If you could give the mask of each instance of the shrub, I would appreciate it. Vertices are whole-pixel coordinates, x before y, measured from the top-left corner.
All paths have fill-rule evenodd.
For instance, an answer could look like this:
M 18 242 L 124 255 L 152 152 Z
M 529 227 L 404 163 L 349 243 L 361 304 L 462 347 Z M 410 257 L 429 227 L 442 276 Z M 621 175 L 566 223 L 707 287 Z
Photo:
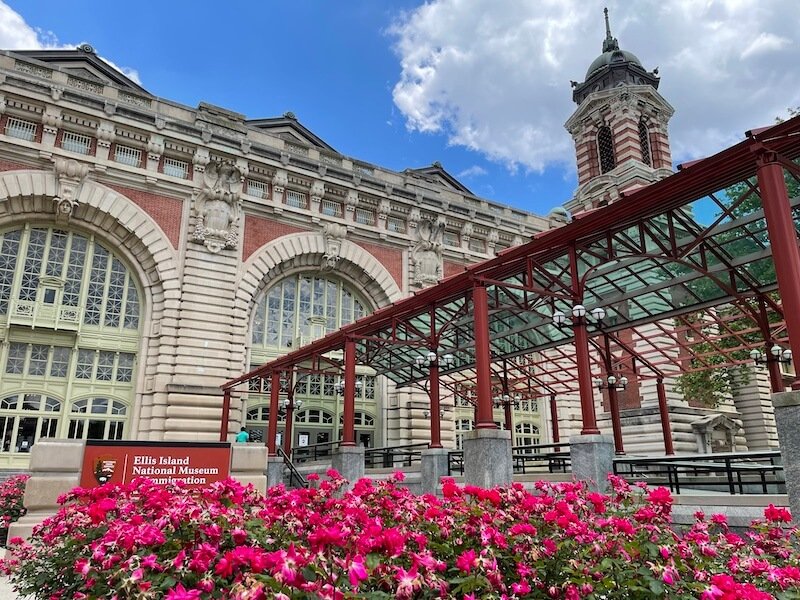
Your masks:
M 24 515 L 26 511 L 23 505 L 23 499 L 26 483 L 29 478 L 29 475 L 16 475 L 0 483 L 0 529 L 7 529 L 10 525 Z
M 580 483 L 538 484 L 534 494 L 517 485 L 489 490 L 444 482 L 443 497 L 415 496 L 393 482 L 358 481 L 350 492 L 341 494 L 342 480 L 334 473 L 316 489 L 270 489 L 265 497 L 232 481 L 215 484 L 199 493 L 138 479 L 129 485 L 75 490 L 64 497 L 59 513 L 38 527 L 29 543 L 13 539 L 12 552 L 3 564 L 18 592 L 42 599 L 92 598 L 192 600 L 203 599 L 261 600 L 267 598 L 552 598 L 653 598 L 720 600 L 800 597 L 800 556 L 787 511 L 772 506 L 744 537 L 732 533 L 721 516 L 698 515 L 695 525 L 682 535 L 670 528 L 671 495 L 665 489 L 633 490 L 621 479 L 611 477 L 613 491 L 608 496 L 587 491 Z

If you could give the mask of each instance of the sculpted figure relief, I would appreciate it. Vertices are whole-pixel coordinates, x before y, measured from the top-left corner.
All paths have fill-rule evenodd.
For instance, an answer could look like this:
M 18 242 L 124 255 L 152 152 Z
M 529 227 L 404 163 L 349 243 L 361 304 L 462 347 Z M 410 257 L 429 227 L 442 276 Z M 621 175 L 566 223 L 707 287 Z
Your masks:
M 442 239 L 445 226 L 445 222 L 439 221 L 435 222 L 428 218 L 424 218 L 419 221 L 418 232 L 418 240 L 413 247 L 411 255 L 414 272 L 413 283 L 420 285 L 428 285 L 438 282 L 442 277 Z
M 240 196 L 242 185 L 242 173 L 232 161 L 220 160 L 212 160 L 204 171 L 204 185 L 195 200 L 196 221 L 193 238 L 197 242 L 203 243 L 213 254 L 224 248 L 235 248 L 238 243 L 240 211 Z
M 322 258 L 321 271 L 330 271 L 336 268 L 337 264 L 341 257 L 340 255 L 342 243 L 347 234 L 347 228 L 342 225 L 334 223 L 326 223 L 323 229 L 323 234 L 325 242 L 325 252 Z

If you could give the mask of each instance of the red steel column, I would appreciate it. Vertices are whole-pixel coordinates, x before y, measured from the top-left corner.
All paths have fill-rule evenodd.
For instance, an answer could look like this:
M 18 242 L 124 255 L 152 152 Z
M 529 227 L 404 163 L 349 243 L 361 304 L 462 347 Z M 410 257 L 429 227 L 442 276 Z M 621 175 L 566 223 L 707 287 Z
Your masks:
M 771 391 L 774 393 L 786 391 L 785 390 L 782 371 L 781 373 L 780 363 L 771 353 L 771 349 L 774 343 L 770 341 L 766 342 L 765 354 L 771 387 Z
M 625 454 L 624 450 L 621 426 L 621 422 L 618 398 L 617 390 L 615 386 L 608 387 L 608 393 L 611 416 L 615 450 L 615 454 Z
M 354 339 L 347 339 L 345 343 L 344 354 L 345 367 L 344 372 L 344 396 L 343 419 L 343 434 L 340 446 L 345 447 L 350 447 L 355 446 L 355 429 L 354 425 L 355 413 L 355 388 L 356 376 L 355 372 L 356 360 L 356 347 Z
M 442 448 L 441 439 L 440 391 L 439 372 L 438 361 L 430 364 L 429 373 L 429 390 L 428 390 L 430 402 L 431 428 L 431 440 L 429 446 L 431 448 Z
M 484 286 L 476 284 L 473 288 L 473 320 L 476 363 L 476 429 L 497 429 L 494 420 L 491 393 L 491 362 L 489 334 L 488 299 L 488 293 Z
M 549 402 L 551 418 L 553 443 L 560 443 L 560 435 L 559 430 L 557 409 L 556 398 L 555 394 L 551 394 Z
M 581 408 L 582 422 L 581 435 L 592 435 L 601 433 L 597 426 L 594 398 L 594 389 L 592 380 L 587 327 L 583 318 L 573 318 L 573 326 L 577 375 Z M 570 250 L 570 270 L 573 290 L 576 295 L 576 300 L 583 296 L 580 292 L 580 279 L 579 275 L 576 250 L 573 246 Z
M 666 394 L 662 377 L 657 378 L 657 393 L 664 446 L 666 455 L 674 455 L 674 450 L 670 423 L 669 418 Z
M 285 417 L 285 424 L 283 445 L 286 456 L 290 457 L 291 453 L 293 429 L 294 394 L 293 372 L 290 372 L 288 384 L 287 401 L 288 399 Z
M 229 416 L 231 400 L 231 393 L 230 389 L 224 389 L 221 421 L 220 430 L 220 442 L 225 442 L 227 438 L 229 422 Z
M 278 419 L 279 405 L 280 379 L 280 371 L 272 371 L 271 376 L 270 403 L 267 439 L 266 443 L 268 450 L 268 455 L 273 456 L 277 455 L 276 443 Z
M 616 386 L 608 386 L 608 393 L 615 449 L 615 454 L 624 454 L 624 450 L 621 425 L 618 394 Z M 604 341 L 605 353 L 604 359 L 605 363 L 606 379 L 613 374 L 612 367 L 612 359 L 609 336 L 605 334 L 603 334 Z
M 799 356 L 800 348 L 800 250 L 784 178 L 783 167 L 776 162 L 777 158 L 774 153 L 766 152 L 758 160 L 757 176 L 778 284 L 791 349 L 794 356 Z M 800 389 L 800 380 L 796 376 L 791 386 L 794 391 Z

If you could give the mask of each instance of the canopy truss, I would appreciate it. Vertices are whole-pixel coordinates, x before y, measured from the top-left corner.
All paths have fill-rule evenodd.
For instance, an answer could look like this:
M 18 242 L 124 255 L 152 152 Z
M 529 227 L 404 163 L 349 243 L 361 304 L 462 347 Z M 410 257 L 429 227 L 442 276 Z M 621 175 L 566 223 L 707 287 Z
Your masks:
M 767 169 L 798 183 L 800 171 L 795 161 L 800 154 L 800 116 L 772 127 L 747 133 L 744 141 L 707 159 L 695 161 L 671 177 L 632 192 L 611 205 L 576 215 L 570 224 L 538 234 L 526 244 L 506 250 L 491 260 L 468 267 L 462 272 L 224 384 L 225 391 L 251 378 L 301 368 L 349 346 L 356 363 L 368 365 L 400 386 L 417 384 L 430 377 L 429 369 L 419 367 L 417 357 L 430 351 L 453 357 L 452 364 L 437 367 L 442 385 L 467 398 L 484 368 L 483 317 L 485 311 L 489 369 L 489 393 L 518 393 L 530 398 L 580 392 L 584 402 L 592 377 L 619 371 L 658 380 L 684 372 L 747 363 L 750 349 L 790 342 L 781 303 L 766 210 L 781 198 L 765 198 L 763 179 Z M 590 312 L 601 307 L 606 315 L 600 324 L 570 316 L 578 303 Z M 800 198 L 792 198 L 786 208 L 791 219 L 794 245 L 800 220 Z M 565 327 L 554 324 L 554 313 L 567 314 Z M 781 197 L 778 183 L 772 177 L 769 194 Z

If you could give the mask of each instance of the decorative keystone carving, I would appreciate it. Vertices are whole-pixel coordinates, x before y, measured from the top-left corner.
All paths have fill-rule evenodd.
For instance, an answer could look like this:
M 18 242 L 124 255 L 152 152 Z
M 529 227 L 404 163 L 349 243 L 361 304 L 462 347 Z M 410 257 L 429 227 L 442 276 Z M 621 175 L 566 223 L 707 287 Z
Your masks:
M 193 240 L 204 244 L 210 252 L 216 253 L 225 248 L 235 248 L 238 243 L 240 212 L 240 197 L 243 179 L 241 171 L 232 161 L 217 159 L 209 162 L 204 171 L 203 186 L 196 196 L 194 206 L 196 219 Z
M 386 220 L 391 212 L 391 203 L 388 199 L 384 198 L 379 201 L 377 207 L 378 218 L 381 220 Z
M 323 234 L 325 242 L 325 252 L 322 258 L 321 271 L 330 271 L 335 269 L 341 257 L 340 255 L 342 242 L 346 237 L 347 233 L 346 226 L 334 223 L 326 223 L 323 228 Z
M 346 196 L 344 201 L 347 211 L 355 211 L 355 208 L 359 205 L 359 200 L 358 193 L 354 190 L 349 190 Z
M 164 151 L 164 145 L 162 140 L 155 138 L 150 138 L 147 145 L 147 150 L 148 160 L 156 161 L 160 160 L 160 158 Z
M 46 134 L 56 135 L 56 134 L 61 123 L 62 118 L 60 114 L 56 114 L 45 112 L 42 116 L 43 132 Z
M 97 143 L 98 147 L 109 148 L 116 138 L 115 130 L 113 125 L 109 123 L 103 123 L 97 127 L 96 133 Z
M 56 221 L 68 221 L 74 213 L 77 207 L 80 188 L 89 170 L 89 166 L 72 159 L 56 158 L 54 164 L 57 193 L 53 200 L 56 217 Z
M 320 180 L 315 180 L 312 184 L 310 190 L 310 198 L 312 202 L 319 203 L 324 195 L 325 191 L 324 183 Z
M 193 166 L 195 172 L 200 173 L 205 173 L 206 167 L 211 161 L 207 150 L 202 148 L 198 148 L 195 152 L 193 156 L 192 162 Z M 237 168 L 237 172 L 241 175 L 241 174 Z
M 411 251 L 411 257 L 413 269 L 413 283 L 419 286 L 424 286 L 437 283 L 442 278 L 442 240 L 445 224 L 443 220 L 434 221 L 426 217 L 419 222 L 418 233 L 418 239 Z
M 408 226 L 413 229 L 417 228 L 418 225 L 421 218 L 420 211 L 418 208 L 415 207 L 410 210 L 408 218 Z

